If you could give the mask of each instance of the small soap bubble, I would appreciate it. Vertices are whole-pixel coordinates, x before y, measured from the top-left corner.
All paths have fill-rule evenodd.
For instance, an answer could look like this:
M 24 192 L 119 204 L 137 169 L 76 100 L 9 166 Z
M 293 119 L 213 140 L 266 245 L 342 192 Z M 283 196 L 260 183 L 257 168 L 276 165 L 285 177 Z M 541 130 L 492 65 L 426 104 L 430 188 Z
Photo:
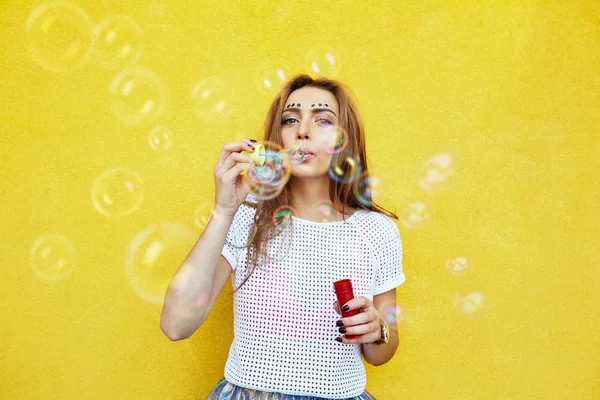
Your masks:
M 401 223 L 408 228 L 415 229 L 423 228 L 429 221 L 429 208 L 424 201 L 419 200 L 410 203 L 402 209 L 399 218 Z
M 352 156 L 343 157 L 343 156 L 334 155 L 332 158 L 329 169 L 329 174 L 330 178 L 339 183 L 346 184 L 353 182 L 359 177 L 362 171 L 362 167 L 357 156 L 352 157 Z
M 198 228 L 203 231 L 211 216 L 214 208 L 213 203 L 207 202 L 203 202 L 195 209 L 194 214 L 194 225 Z
M 321 129 L 318 136 L 320 138 L 318 142 L 318 147 L 324 150 L 330 154 L 336 154 L 340 152 L 347 147 L 348 141 L 348 135 L 345 129 L 338 126 L 334 126 Z
M 273 223 L 276 227 L 284 229 L 290 225 L 292 221 L 292 217 L 295 213 L 295 210 L 290 206 L 285 205 L 279 207 L 274 211 L 273 216 Z
M 232 101 L 229 87 L 228 89 L 223 78 L 218 76 L 213 76 L 202 80 L 193 86 L 191 93 L 191 105 L 193 110 L 197 116 L 205 120 L 210 120 L 227 117 L 232 113 Z
M 367 173 L 363 173 L 359 178 L 354 188 L 354 193 L 357 198 L 359 202 L 367 206 L 372 206 L 374 197 L 377 197 L 381 194 L 380 181 L 379 177 L 370 175 Z
M 57 1 L 43 4 L 33 10 L 29 15 L 26 21 L 25 26 L 29 50 L 35 62 L 44 68 L 57 72 L 69 71 L 79 68 L 89 60 L 94 44 L 94 39 L 92 23 L 86 12 L 75 4 L 64 1 Z
M 483 292 L 479 291 L 471 291 L 473 292 L 462 293 L 456 292 L 453 300 L 456 308 L 459 314 L 465 317 L 471 318 L 478 317 L 486 310 L 488 306 L 486 298 Z
M 337 74 L 339 66 L 339 61 L 335 50 L 326 46 L 319 46 L 319 47 L 311 50 L 307 55 L 306 59 L 309 66 L 310 72 L 312 75 L 329 77 L 335 76 Z
M 125 258 L 125 269 L 127 280 L 137 295 L 148 302 L 159 305 L 163 303 L 166 290 L 174 274 L 174 266 L 181 265 L 184 257 L 193 246 L 197 239 L 197 233 L 187 226 L 176 222 L 162 222 L 149 226 L 137 233 L 128 245 Z
M 403 319 L 403 315 L 402 310 L 400 307 L 393 305 L 389 305 L 391 306 L 386 306 L 384 309 L 384 320 L 389 324 L 396 324 L 402 321 Z
M 30 263 L 33 269 L 39 278 L 43 280 L 47 280 L 56 281 L 64 279 L 71 275 L 76 265 L 76 256 L 75 249 L 71 241 L 62 235 L 54 234 L 40 237 L 35 240 L 30 249 Z
M 126 67 L 135 64 L 139 59 L 141 55 L 143 46 L 143 33 L 141 29 L 131 17 L 124 15 L 108 15 L 94 29 L 95 40 L 94 53 L 96 57 L 103 67 L 114 70 Z
M 97 178 L 93 185 L 91 194 L 93 205 L 98 212 L 108 217 L 122 216 L 127 215 L 137 210 L 144 196 L 144 189 L 143 182 L 140 176 L 135 172 L 125 168 L 116 168 L 104 172 Z
M 437 190 L 447 189 L 455 172 L 453 166 L 453 156 L 449 153 L 439 153 L 428 158 L 420 167 L 417 171 L 417 184 L 424 190 L 430 191 Z
M 150 146 L 153 150 L 160 151 L 166 150 L 170 148 L 172 144 L 172 132 L 165 126 L 158 126 L 151 130 L 149 134 L 148 139 Z
M 280 194 L 290 178 L 292 164 L 290 154 L 276 143 L 270 142 L 258 142 L 255 146 L 262 144 L 265 149 L 265 161 L 263 165 L 257 165 L 246 174 L 242 176 L 242 182 L 248 188 L 249 192 L 259 200 L 264 200 L 273 198 Z
M 110 101 L 113 113 L 125 124 L 135 126 L 153 122 L 160 116 L 165 106 L 166 100 L 166 89 L 158 75 L 146 67 L 133 66 L 126 68 L 113 79 L 110 85 Z
M 298 164 L 302 162 L 304 160 L 305 154 L 304 150 L 300 147 L 301 146 L 296 144 L 287 149 L 287 150 L 290 155 L 290 157 L 292 164 Z
M 324 202 L 316 206 L 320 218 L 320 222 L 329 222 L 336 221 L 338 212 L 333 205 L 329 202 Z
M 280 90 L 282 85 L 286 80 L 287 75 L 286 72 L 287 68 L 282 66 L 275 66 L 267 65 L 263 64 L 259 69 L 257 73 L 256 81 L 258 89 L 262 92 L 266 94 L 276 94 Z
M 454 257 L 456 258 L 451 258 L 446 261 L 447 267 L 452 274 L 459 276 L 463 275 L 469 272 L 471 268 L 471 263 L 469 259 L 465 257 Z

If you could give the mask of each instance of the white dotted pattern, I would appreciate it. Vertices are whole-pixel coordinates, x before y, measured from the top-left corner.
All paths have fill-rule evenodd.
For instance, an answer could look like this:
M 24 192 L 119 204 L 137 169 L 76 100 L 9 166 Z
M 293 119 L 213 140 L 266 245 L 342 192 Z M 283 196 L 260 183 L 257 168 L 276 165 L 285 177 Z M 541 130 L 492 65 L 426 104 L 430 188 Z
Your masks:
M 334 340 L 340 335 L 335 324 L 340 317 L 332 307 L 337 298 L 332 287 L 334 282 L 341 279 L 352 280 L 354 295 L 373 300 L 373 296 L 391 290 L 406 281 L 402 268 L 402 247 L 398 229 L 391 219 L 381 213 L 359 210 L 344 221 L 319 223 L 293 217 L 291 225 L 280 235 L 269 242 L 266 265 L 259 265 L 246 282 L 234 295 L 234 338 L 225 367 L 225 378 L 231 383 L 251 389 L 295 395 L 313 396 L 339 399 L 361 395 L 367 382 L 360 346 L 340 343 Z M 237 212 L 228 234 L 222 253 L 234 270 L 233 281 L 234 289 L 240 285 L 247 273 L 246 248 L 238 249 L 229 244 L 242 246 L 246 243 L 255 212 L 254 208 L 242 204 Z

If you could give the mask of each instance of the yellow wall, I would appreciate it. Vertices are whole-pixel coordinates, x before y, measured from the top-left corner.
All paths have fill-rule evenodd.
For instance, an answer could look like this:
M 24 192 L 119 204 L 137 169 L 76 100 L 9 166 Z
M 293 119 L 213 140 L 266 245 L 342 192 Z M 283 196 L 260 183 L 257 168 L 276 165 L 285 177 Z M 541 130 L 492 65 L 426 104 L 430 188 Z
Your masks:
M 289 75 L 309 71 L 315 59 L 327 74 L 348 83 L 358 96 L 366 124 L 370 166 L 380 180 L 380 200 L 400 213 L 407 283 L 398 289 L 400 344 L 396 357 L 383 367 L 368 367 L 367 389 L 379 399 L 600 399 L 599 278 L 597 241 L 600 152 L 600 4 L 595 0 L 549 1 L 262 1 L 77 1 L 80 13 L 62 9 L 31 15 L 43 2 L 12 1 L 2 3 L 0 140 L 2 248 L 1 256 L 0 399 L 201 399 L 222 376 L 232 334 L 231 296 L 221 296 L 207 323 L 189 340 L 172 343 L 159 330 L 160 293 L 199 233 L 204 210 L 214 195 L 212 168 L 223 143 L 242 137 L 255 137 L 273 94 L 262 85 L 263 70 L 276 82 L 278 67 Z M 160 78 L 165 93 L 138 80 L 132 90 L 124 80 L 115 95 L 109 89 L 116 76 L 131 62 L 149 69 L 146 79 Z M 132 20 L 119 20 L 129 28 L 91 44 L 91 29 L 113 14 L 127 14 Z M 196 84 L 209 77 L 221 77 L 223 86 L 205 101 L 191 95 Z M 149 145 L 149 132 L 163 125 L 170 130 L 171 145 L 161 140 L 156 151 Z M 197 114 L 220 100 L 225 100 L 223 113 Z M 103 172 L 126 167 L 132 176 L 114 175 L 102 180 Z M 124 195 L 111 185 L 130 181 L 130 193 Z M 108 206 L 103 193 L 111 194 L 115 204 Z M 327 53 L 334 55 L 335 65 L 325 63 Z M 150 98 L 146 115 L 138 110 Z M 120 105 L 117 93 L 129 93 Z

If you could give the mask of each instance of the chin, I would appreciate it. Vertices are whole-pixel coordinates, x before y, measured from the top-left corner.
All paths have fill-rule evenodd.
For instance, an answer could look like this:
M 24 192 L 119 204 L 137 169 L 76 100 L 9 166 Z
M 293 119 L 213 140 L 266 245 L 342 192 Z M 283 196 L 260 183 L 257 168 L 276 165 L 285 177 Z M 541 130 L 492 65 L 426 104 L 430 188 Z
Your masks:
M 323 172 L 318 171 L 311 167 L 299 164 L 294 166 L 291 171 L 291 176 L 298 178 L 314 178 L 323 176 L 328 175 L 327 171 Z

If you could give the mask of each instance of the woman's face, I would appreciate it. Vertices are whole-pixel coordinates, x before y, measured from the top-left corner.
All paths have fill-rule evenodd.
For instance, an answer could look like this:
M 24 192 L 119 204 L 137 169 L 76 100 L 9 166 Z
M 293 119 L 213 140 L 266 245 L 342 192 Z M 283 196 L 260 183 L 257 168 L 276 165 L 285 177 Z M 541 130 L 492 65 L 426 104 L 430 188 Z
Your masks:
M 339 106 L 333 94 L 329 91 L 313 87 L 303 87 L 292 92 L 287 100 L 282 113 L 282 139 L 285 150 L 297 147 L 305 151 L 301 162 L 293 165 L 292 175 L 296 177 L 313 177 L 327 175 L 332 156 L 327 150 L 336 139 L 339 113 Z

